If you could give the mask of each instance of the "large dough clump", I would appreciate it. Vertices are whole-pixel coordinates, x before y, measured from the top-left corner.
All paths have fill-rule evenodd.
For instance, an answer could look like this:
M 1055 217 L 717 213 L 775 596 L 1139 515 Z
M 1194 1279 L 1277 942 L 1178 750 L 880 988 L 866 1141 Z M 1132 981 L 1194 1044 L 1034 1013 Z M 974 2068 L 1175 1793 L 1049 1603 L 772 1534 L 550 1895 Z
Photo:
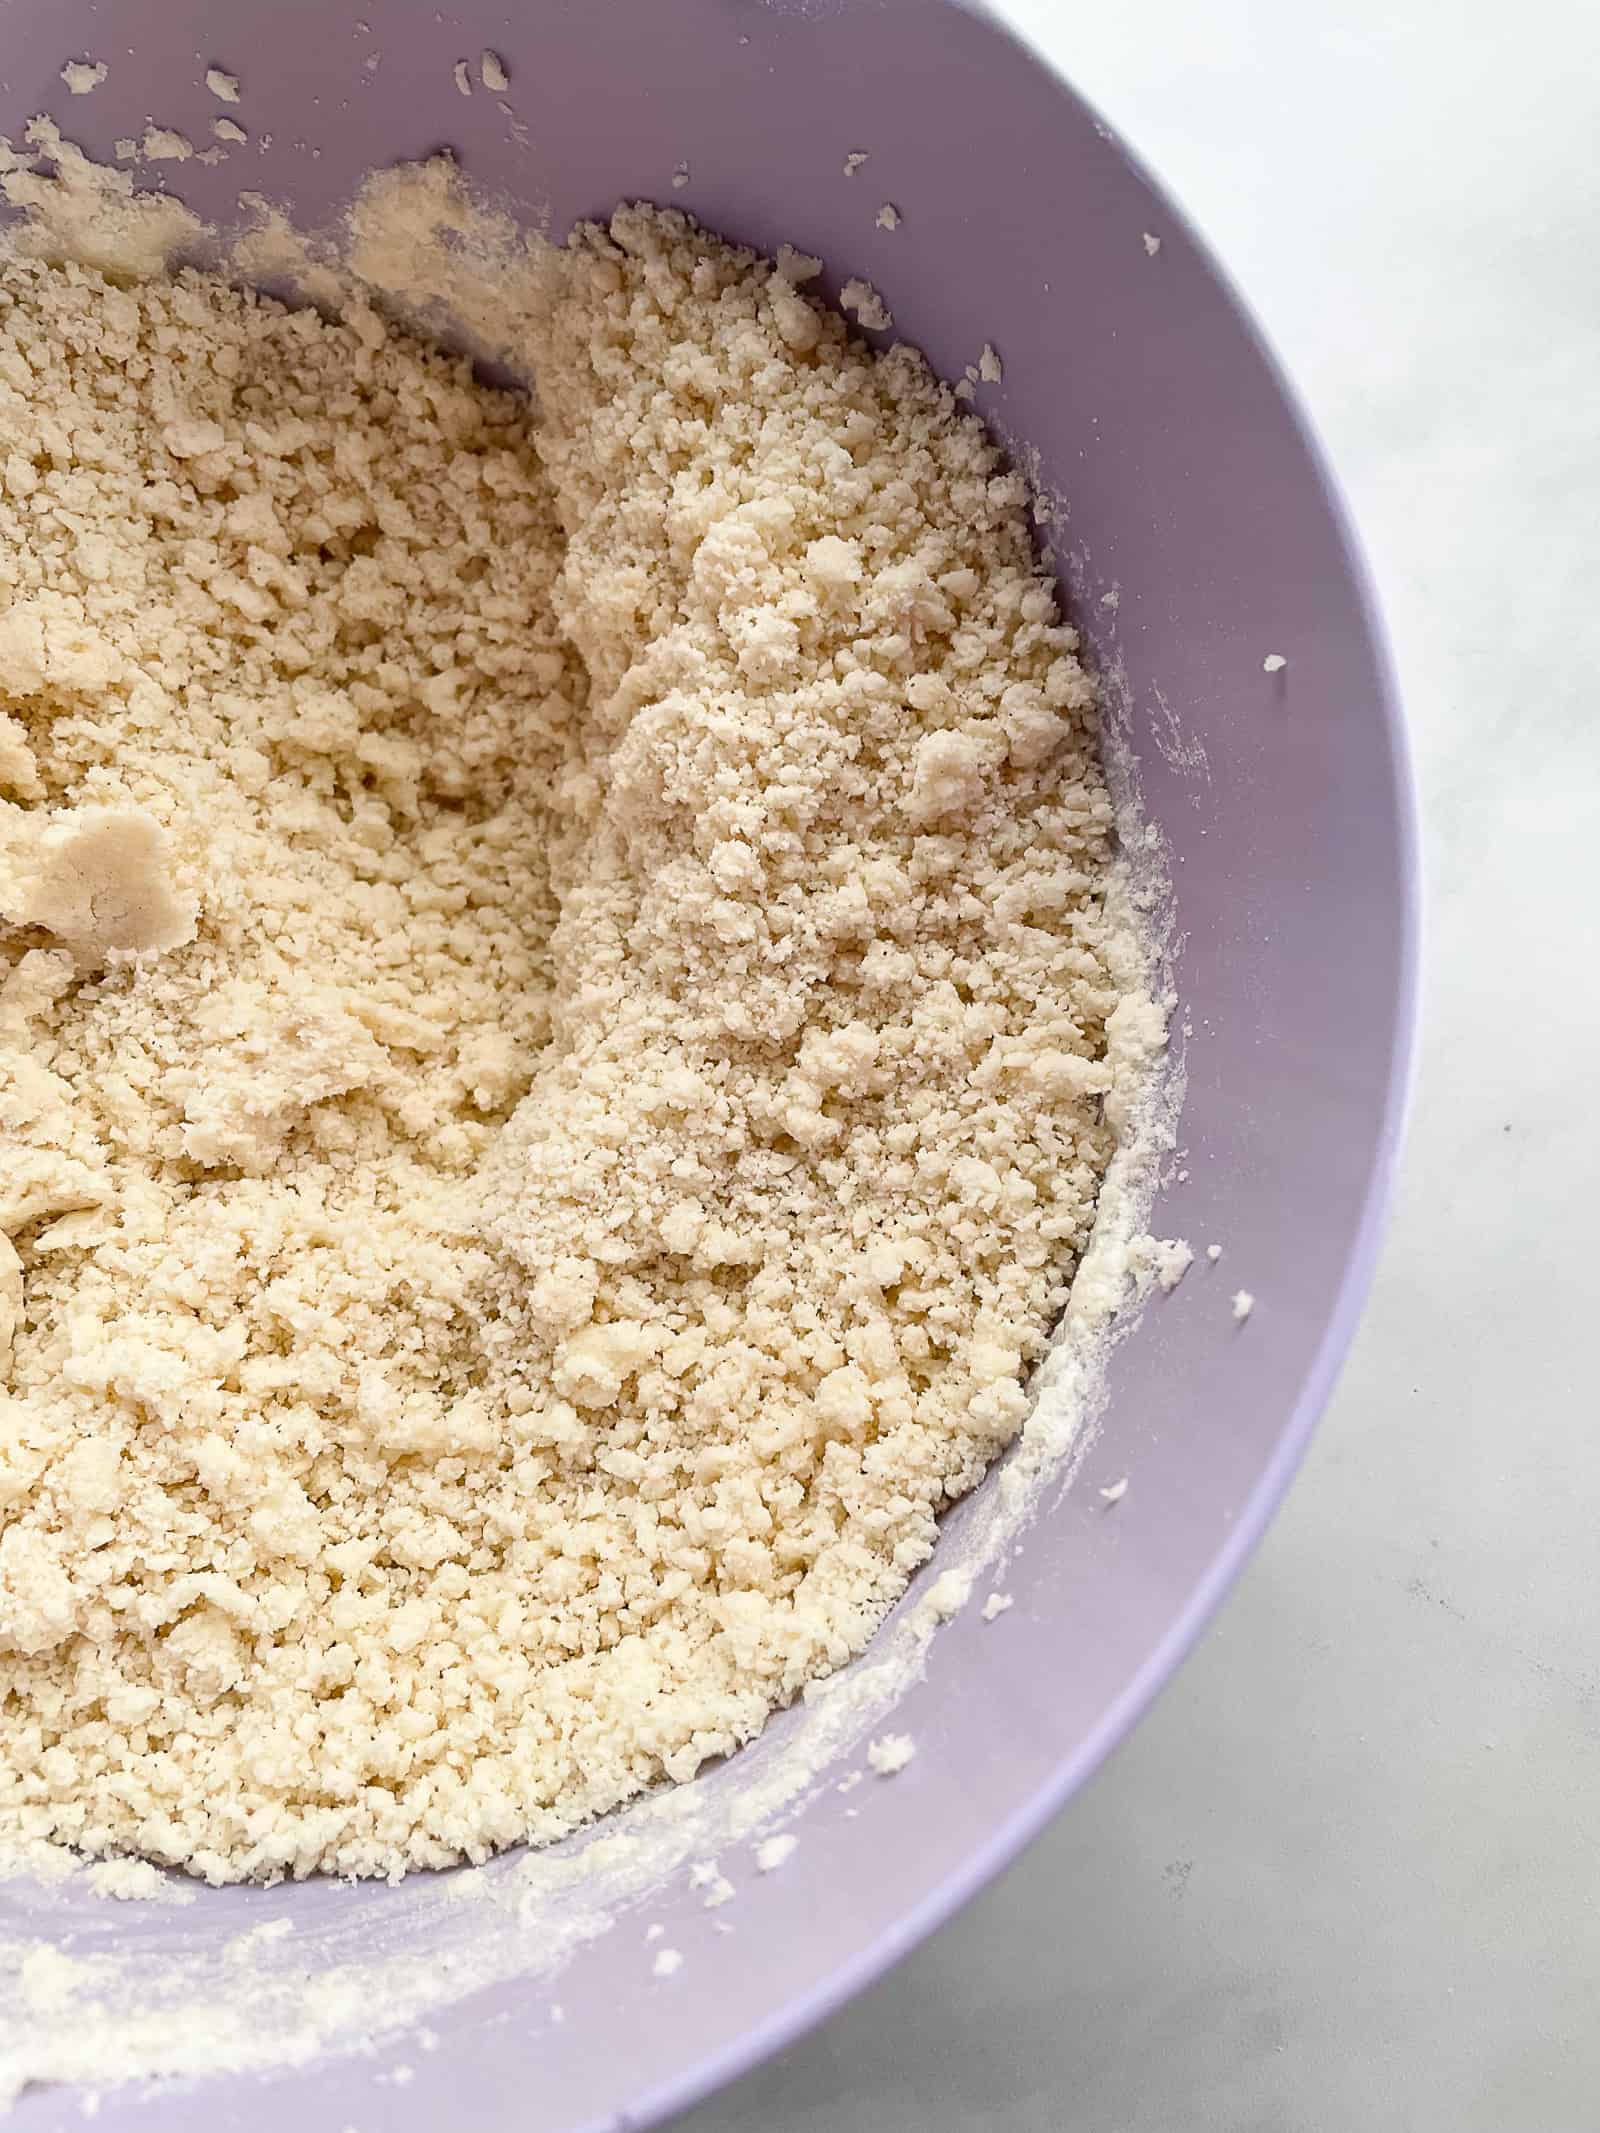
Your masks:
M 557 1834 L 750 1739 L 774 1707 L 857 1651 L 935 1543 L 938 1516 L 1013 1436 L 1161 1017 L 1127 1009 L 1139 952 L 1108 911 L 1114 835 L 1086 679 L 1029 542 L 1025 485 L 911 350 L 871 353 L 785 273 L 670 214 L 632 209 L 575 236 L 517 327 L 542 414 L 358 305 L 331 322 L 191 274 L 115 287 L 87 269 L 13 258 L 0 281 L 0 1350 L 11 1354 L 0 1432 L 0 1830 L 179 1863 L 208 1878 L 399 1871 Z

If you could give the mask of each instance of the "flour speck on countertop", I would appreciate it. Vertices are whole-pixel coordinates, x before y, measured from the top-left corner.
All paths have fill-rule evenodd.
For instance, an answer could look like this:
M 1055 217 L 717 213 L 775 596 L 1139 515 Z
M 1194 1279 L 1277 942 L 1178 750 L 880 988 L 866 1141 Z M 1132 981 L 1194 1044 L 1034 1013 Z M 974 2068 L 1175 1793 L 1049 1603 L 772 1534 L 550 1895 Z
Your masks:
M 758 1871 L 764 1874 L 772 1872 L 782 1867 L 798 1848 L 799 1838 L 791 1833 L 783 1833 L 765 1839 L 756 1847 L 755 1860 Z
M 1241 1323 L 1249 1318 L 1255 1306 L 1256 1299 L 1252 1293 L 1242 1288 L 1233 1294 L 1231 1301 L 1232 1315 L 1235 1321 Z

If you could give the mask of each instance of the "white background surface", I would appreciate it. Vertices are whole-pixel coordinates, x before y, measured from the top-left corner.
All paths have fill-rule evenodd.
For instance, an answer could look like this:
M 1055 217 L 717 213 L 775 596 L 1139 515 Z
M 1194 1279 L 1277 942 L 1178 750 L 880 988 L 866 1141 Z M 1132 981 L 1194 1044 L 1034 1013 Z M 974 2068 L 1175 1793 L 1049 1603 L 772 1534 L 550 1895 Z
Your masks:
M 1591 6 L 1400 0 L 1012 0 L 1011 13 L 1151 162 L 1241 283 L 1300 385 L 1348 487 L 1394 630 L 1421 786 L 1428 894 L 1422 1067 L 1395 1223 L 1352 1359 L 1291 1501 L 1203 1645 L 1129 1744 L 1010 1873 L 886 1981 L 787 2055 L 681 2121 L 688 2133 L 1444 2133 L 1596 2133 L 1600 2126 L 1600 1423 L 1593 1354 L 1600 1309 L 1600 1138 L 1591 1109 L 1600 1044 L 1600 13 Z

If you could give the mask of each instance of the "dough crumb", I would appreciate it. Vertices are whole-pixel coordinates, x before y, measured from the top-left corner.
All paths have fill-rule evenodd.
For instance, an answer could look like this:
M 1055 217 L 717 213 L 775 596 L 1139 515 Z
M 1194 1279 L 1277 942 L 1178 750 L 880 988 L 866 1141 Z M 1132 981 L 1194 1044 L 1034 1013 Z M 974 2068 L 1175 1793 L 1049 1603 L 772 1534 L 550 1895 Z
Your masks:
M 1262 662 L 1262 670 L 1269 674 L 1273 674 L 1282 671 L 1288 664 L 1287 658 L 1283 655 L 1274 652 L 1265 656 Z
M 652 1965 L 652 1974 L 659 1978 L 668 1978 L 674 1976 L 683 1966 L 684 1958 L 681 1952 L 674 1948 L 662 1948 L 656 1953 Z
M 196 1890 L 173 1883 L 147 1860 L 135 1858 L 110 1858 L 90 1864 L 85 1879 L 95 1895 L 119 1901 L 140 1901 L 176 1906 L 188 1905 L 196 1901 Z
M 240 83 L 238 78 L 213 65 L 207 68 L 204 78 L 206 88 L 219 100 L 230 105 L 236 105 L 240 100 Z
M 230 118 L 223 116 L 211 120 L 211 132 L 217 140 L 232 143 L 245 143 L 248 139 L 248 133 L 244 127 Z
M 875 218 L 876 226 L 886 231 L 893 231 L 899 227 L 903 218 L 899 210 L 893 203 L 885 202 L 878 210 Z
M 843 174 L 847 177 L 853 177 L 859 169 L 868 159 L 870 151 L 852 151 L 846 154 L 843 165 Z
M 60 69 L 60 77 L 72 95 L 79 96 L 91 93 L 106 80 L 109 71 L 105 62 L 70 60 Z
M 821 273 L 823 263 L 820 257 L 804 253 L 784 243 L 778 247 L 775 263 L 777 274 L 797 288 Z
M 1114 588 L 1100 595 L 1100 605 L 1106 608 L 1114 610 L 1120 606 L 1120 591 Z
M 1003 379 L 1003 366 L 1000 358 L 992 345 L 986 343 L 981 351 L 977 367 L 978 379 L 983 382 L 998 383 Z
M 893 325 L 893 318 L 878 293 L 868 281 L 854 277 L 844 282 L 839 299 L 841 308 L 854 315 L 863 329 L 871 331 L 885 331 Z
M 195 153 L 193 145 L 185 135 L 172 129 L 151 125 L 146 127 L 142 139 L 142 154 L 149 161 L 186 161 Z
M 1233 1294 L 1231 1301 L 1232 1316 L 1236 1322 L 1242 1323 L 1249 1318 L 1255 1306 L 1256 1299 L 1251 1292 L 1242 1288 Z
M 969 1573 L 948 1570 L 934 1580 L 921 1603 L 921 1611 L 938 1624 L 952 1619 L 966 1604 L 971 1594 L 971 1578 Z
M 671 184 L 674 189 L 684 189 L 690 182 L 690 173 L 689 166 L 684 162 L 680 162 L 674 169 L 671 179 Z
M 758 1869 L 763 1874 L 772 1872 L 783 1866 L 798 1848 L 798 1839 L 794 1834 L 784 1833 L 764 1840 L 756 1847 L 755 1862 Z
M 881 1777 L 893 1776 L 905 1768 L 916 1755 L 915 1742 L 911 1735 L 903 1733 L 888 1733 L 871 1742 L 867 1750 L 867 1761 L 873 1772 Z
M 1162 241 L 1160 237 L 1147 231 L 1142 234 L 1142 243 L 1147 256 L 1154 257 L 1160 252 Z
M 473 91 L 469 65 L 466 59 L 459 59 L 453 63 L 452 74 L 455 86 L 459 94 L 465 97 L 470 97 Z
M 1013 1607 L 1014 1601 L 1011 1595 L 992 1591 L 986 1598 L 981 1611 L 982 1620 L 986 1623 L 991 1622 Z
M 1211 1243 L 1206 1248 L 1206 1259 L 1214 1265 L 1223 1256 L 1223 1247 L 1218 1243 Z
M 1129 1478 L 1125 1476 L 1114 1483 L 1100 1488 L 1098 1492 L 1100 1496 L 1107 1505 L 1116 1505 L 1126 1496 L 1129 1486 Z
M 506 93 L 511 87 L 510 73 L 500 55 L 491 49 L 484 49 L 480 56 L 480 80 L 487 90 L 498 95 Z

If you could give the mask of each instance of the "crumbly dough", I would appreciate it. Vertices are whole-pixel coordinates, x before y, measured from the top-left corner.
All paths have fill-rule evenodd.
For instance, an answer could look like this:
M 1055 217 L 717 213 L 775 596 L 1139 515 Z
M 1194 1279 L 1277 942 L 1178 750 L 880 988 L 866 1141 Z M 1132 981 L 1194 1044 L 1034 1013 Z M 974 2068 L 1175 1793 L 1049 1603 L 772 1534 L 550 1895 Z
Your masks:
M 1095 754 L 1092 692 L 1028 541 L 1025 485 L 908 348 L 872 354 L 771 264 L 705 236 L 682 214 L 637 208 L 574 237 L 530 336 L 541 418 L 357 303 L 335 322 L 191 274 L 117 288 L 86 268 L 12 258 L 0 286 L 0 1241 L 0 1329 L 12 1338 L 0 1433 L 0 1832 L 179 1864 L 214 1881 L 330 1870 L 390 1874 L 553 1836 L 750 1739 L 773 1707 L 856 1652 L 935 1543 L 937 1515 L 1014 1435 L 1136 1089 L 1160 1010 L 1113 981 L 1112 812 Z

